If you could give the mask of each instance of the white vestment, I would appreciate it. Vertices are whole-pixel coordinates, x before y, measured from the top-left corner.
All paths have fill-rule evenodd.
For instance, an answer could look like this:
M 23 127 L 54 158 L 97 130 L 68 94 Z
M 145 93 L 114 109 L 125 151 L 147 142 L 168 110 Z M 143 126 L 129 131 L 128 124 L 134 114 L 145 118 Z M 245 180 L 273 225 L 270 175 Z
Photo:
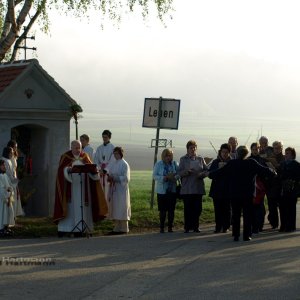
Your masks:
M 6 173 L 9 179 L 9 185 L 13 187 L 14 193 L 14 200 L 13 205 L 15 217 L 24 215 L 24 212 L 22 208 L 21 200 L 18 188 L 18 181 L 19 181 L 16 175 L 16 162 L 15 158 L 9 159 L 2 157 L 1 159 L 5 160 Z
M 109 164 L 113 161 L 115 161 L 115 159 L 113 155 L 114 145 L 110 143 L 109 143 L 105 145 L 104 144 L 100 145 L 96 150 L 94 157 L 94 163 L 97 164 L 98 167 L 102 169 L 107 169 L 105 170 L 109 171 Z
M 3 173 L 1 174 L 0 175 L 0 230 L 2 229 L 6 226 L 14 226 L 15 224 L 15 220 L 13 206 L 13 189 L 10 185 L 8 176 L 4 173 Z M 12 192 L 7 191 L 8 188 L 12 188 Z
M 87 226 L 89 230 L 93 232 L 92 204 L 90 195 L 90 191 L 88 190 L 89 199 L 88 200 L 88 205 L 86 205 L 85 200 L 85 176 L 89 176 L 92 180 L 99 180 L 98 175 L 85 174 L 73 173 L 68 174 L 68 166 L 64 170 L 65 179 L 71 183 L 71 200 L 68 204 L 67 216 L 63 219 L 59 221 L 58 226 L 58 231 L 65 232 L 85 232 L 85 224 L 80 220 L 83 219 Z M 72 166 L 77 165 L 83 165 L 83 163 L 78 159 L 73 162 Z M 82 216 L 81 213 L 81 203 L 82 205 Z
M 97 166 L 99 170 L 104 169 L 109 173 L 110 173 L 109 168 L 110 170 L 110 164 L 115 161 L 115 158 L 113 154 L 114 146 L 113 144 L 109 143 L 105 145 L 104 144 L 100 145 L 96 150 L 94 157 L 94 163 L 98 165 Z M 107 200 L 108 210 L 109 208 L 108 198 L 109 190 L 109 184 L 107 181 L 107 176 L 104 174 L 102 174 L 100 180 L 105 196 L 106 202 Z
M 116 160 L 110 164 L 110 174 L 113 178 L 114 182 L 111 186 L 109 197 L 109 218 L 115 220 L 119 220 L 126 221 L 130 220 L 131 214 L 131 209 L 129 188 L 130 174 L 130 168 L 127 162 L 123 159 L 118 159 L 120 160 Z
M 94 158 L 94 151 L 92 147 L 88 144 L 89 145 L 87 145 L 81 150 L 85 153 L 88 154 L 89 157 L 92 162 L 93 162 Z

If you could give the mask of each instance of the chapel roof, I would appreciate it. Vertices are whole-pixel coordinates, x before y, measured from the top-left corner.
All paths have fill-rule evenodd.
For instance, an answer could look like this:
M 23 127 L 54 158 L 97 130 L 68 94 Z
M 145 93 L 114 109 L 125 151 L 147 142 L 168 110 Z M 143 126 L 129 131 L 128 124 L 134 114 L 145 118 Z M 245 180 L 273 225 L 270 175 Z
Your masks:
M 32 69 L 38 70 L 48 81 L 53 86 L 60 91 L 60 93 L 64 95 L 70 105 L 77 105 L 76 101 L 55 81 L 53 77 L 48 74 L 42 67 L 39 63 L 37 59 L 31 59 L 27 60 L 23 60 L 7 63 L 0 63 L 0 99 L 7 90 L 14 89 L 14 83 L 17 87 L 17 81 L 22 77 L 28 76 Z
M 3 92 L 7 86 L 8 87 L 24 70 L 25 70 L 28 64 L 29 63 L 21 63 L 15 62 L 13 63 L 5 63 L 0 65 L 0 92 Z

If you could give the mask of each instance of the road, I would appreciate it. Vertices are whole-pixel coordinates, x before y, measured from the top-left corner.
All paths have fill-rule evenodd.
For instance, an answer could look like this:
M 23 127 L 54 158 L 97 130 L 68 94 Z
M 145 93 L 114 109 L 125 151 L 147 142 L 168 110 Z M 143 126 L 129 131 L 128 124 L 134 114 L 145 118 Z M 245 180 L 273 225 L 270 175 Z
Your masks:
M 213 234 L 213 227 L 203 228 L 202 232 L 185 234 L 181 231 L 161 234 L 155 232 L 142 234 L 129 234 L 125 236 L 103 236 L 88 238 L 69 238 L 9 239 L 0 241 L 1 272 L 0 299 L 165 299 L 276 299 L 300 299 L 300 239 L 299 220 L 300 212 L 298 203 L 298 231 L 291 233 L 282 233 L 269 229 L 257 235 L 249 242 L 233 242 L 230 233 L 222 234 Z

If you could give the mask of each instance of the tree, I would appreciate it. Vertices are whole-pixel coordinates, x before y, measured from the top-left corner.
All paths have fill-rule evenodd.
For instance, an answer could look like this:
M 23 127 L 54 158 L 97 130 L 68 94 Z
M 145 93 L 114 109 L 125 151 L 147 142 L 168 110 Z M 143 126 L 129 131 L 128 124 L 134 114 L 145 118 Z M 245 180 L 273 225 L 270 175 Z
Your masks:
M 14 61 L 16 57 L 20 47 L 35 23 L 37 23 L 42 31 L 46 33 L 49 31 L 50 23 L 47 11 L 55 9 L 67 15 L 72 14 L 77 17 L 87 16 L 90 10 L 97 10 L 101 16 L 106 16 L 113 21 L 120 22 L 122 15 L 125 11 L 133 12 L 137 5 L 142 8 L 142 15 L 145 19 L 149 12 L 149 7 L 153 4 L 156 8 L 158 17 L 162 20 L 164 15 L 172 10 L 172 4 L 173 0 L 4 0 L 0 0 L 0 27 L 1 31 L 0 44 L 0 61 Z

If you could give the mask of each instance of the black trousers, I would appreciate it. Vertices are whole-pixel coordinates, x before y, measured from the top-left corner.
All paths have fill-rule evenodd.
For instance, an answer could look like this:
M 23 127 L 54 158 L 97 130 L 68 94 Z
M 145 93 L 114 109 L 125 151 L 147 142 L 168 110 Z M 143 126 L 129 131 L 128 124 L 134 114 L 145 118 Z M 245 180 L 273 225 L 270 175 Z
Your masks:
M 252 236 L 252 226 L 253 204 L 253 199 L 252 197 L 250 198 L 233 198 L 231 204 L 232 202 L 232 234 L 235 238 L 240 236 L 240 229 L 241 215 L 243 211 L 243 238 L 246 239 Z
M 172 229 L 174 221 L 175 210 L 176 204 L 176 193 L 168 193 L 166 194 L 157 194 L 158 207 L 160 220 L 160 229 L 164 229 L 166 217 L 168 213 L 168 229 Z
M 280 222 L 281 222 L 280 226 L 280 230 L 283 231 L 294 231 L 296 228 L 296 211 L 297 197 L 288 195 L 286 196 L 281 197 L 279 204 L 280 216 Z
M 261 202 L 257 204 L 253 204 L 253 208 L 252 225 L 252 231 L 253 233 L 257 233 L 263 229 L 265 217 L 266 212 L 265 208 L 264 201 L 261 201 Z
M 280 195 L 276 196 L 271 196 L 267 195 L 268 207 L 269 212 L 268 215 L 268 220 L 270 224 L 273 228 L 277 228 L 279 224 L 279 217 L 278 210 L 280 198 Z
M 214 197 L 213 199 L 215 216 L 216 230 L 217 231 L 226 230 L 230 228 L 231 214 L 231 210 L 230 199 L 228 198 L 222 198 Z
M 199 220 L 202 210 L 202 195 L 198 194 L 188 194 L 182 196 L 184 204 L 184 228 L 186 231 L 191 230 L 198 230 L 199 226 Z

